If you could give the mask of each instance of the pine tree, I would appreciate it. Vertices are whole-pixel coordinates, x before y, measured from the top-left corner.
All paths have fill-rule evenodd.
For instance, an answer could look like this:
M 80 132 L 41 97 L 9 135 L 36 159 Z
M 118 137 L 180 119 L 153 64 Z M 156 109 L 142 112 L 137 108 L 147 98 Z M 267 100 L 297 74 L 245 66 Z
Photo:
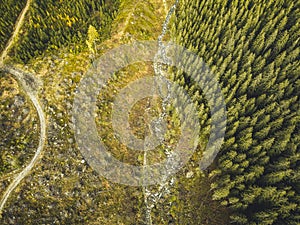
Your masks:
M 87 38 L 86 43 L 91 53 L 94 55 L 97 53 L 96 44 L 96 43 L 99 39 L 99 35 L 95 27 L 91 25 L 90 25 L 88 29 L 88 40 Z

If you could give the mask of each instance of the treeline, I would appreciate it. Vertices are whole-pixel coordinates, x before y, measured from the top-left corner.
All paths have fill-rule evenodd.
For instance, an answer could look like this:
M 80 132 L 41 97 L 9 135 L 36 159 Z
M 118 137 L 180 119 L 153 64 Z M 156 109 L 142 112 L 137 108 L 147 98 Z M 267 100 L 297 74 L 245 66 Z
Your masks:
M 68 47 L 71 52 L 77 52 L 81 50 L 85 47 L 85 41 L 87 37 L 87 31 L 90 24 L 97 28 L 102 39 L 106 38 L 109 36 L 111 24 L 118 7 L 119 1 L 101 0 L 97 1 L 91 0 L 72 0 L 68 1 L 54 0 L 34 0 L 29 11 L 29 15 L 22 30 L 18 43 L 11 52 L 11 56 L 18 61 L 26 63 L 31 59 L 46 52 L 64 47 Z
M 209 175 L 212 182 L 213 199 L 228 207 L 232 224 L 300 224 L 300 184 L 299 180 L 300 106 L 300 87 L 299 72 L 300 64 L 299 49 L 300 31 L 299 2 L 291 0 L 280 1 L 250 0 L 242 1 L 234 0 L 230 1 L 200 0 L 181 0 L 178 8 L 174 25 L 172 29 L 174 38 L 176 42 L 196 52 L 209 66 L 213 73 L 219 80 L 227 105 L 227 123 L 225 141 Z M 199 117 L 203 130 L 210 124 L 210 114 L 202 92 L 195 81 L 183 73 L 177 73 L 174 78 L 178 83 L 185 87 L 198 103 L 200 107 Z
M 1 1 L 0 8 L 0 14 L 1 12 L 0 19 L 0 51 L 1 53 L 4 49 L 6 44 L 12 34 L 15 23 L 20 13 L 25 6 L 26 4 L 26 0 L 4 0 L 6 1 Z

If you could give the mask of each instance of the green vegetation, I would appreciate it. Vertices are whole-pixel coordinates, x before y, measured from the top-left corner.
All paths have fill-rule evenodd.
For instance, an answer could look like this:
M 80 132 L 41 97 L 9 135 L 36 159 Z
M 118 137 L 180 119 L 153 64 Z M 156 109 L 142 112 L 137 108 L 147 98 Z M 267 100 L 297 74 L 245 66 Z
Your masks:
M 26 3 L 26 0 L 7 0 L 0 3 L 0 9 L 1 14 L 0 19 L 0 52 L 2 52 L 5 46 L 11 35 L 16 21 L 18 17 L 18 16 L 24 7 Z
M 202 1 L 198 0 L 190 1 L 182 0 L 178 11 L 173 29 L 174 37 L 177 42 L 195 51 L 210 67 L 219 80 L 227 103 L 228 122 L 224 144 L 212 171 L 209 176 L 212 181 L 211 188 L 213 194 L 212 198 L 221 202 L 221 204 L 228 207 L 232 213 L 230 217 L 235 224 L 299 224 L 299 142 L 300 138 L 299 127 L 300 93 L 299 72 L 299 2 L 291 1 Z M 199 91 L 195 83 L 190 82 L 187 76 L 179 73 L 173 78 L 179 82 L 184 79 L 183 85 L 195 94 Z M 204 111 L 200 118 L 209 118 L 209 111 Z M 203 105 L 203 100 L 198 103 Z
M 26 94 L 23 93 L 19 87 L 17 81 L 9 75 L 4 73 L 0 73 L 0 112 L 1 110 L 0 119 L 0 176 L 5 175 L 24 166 L 32 158 L 39 138 L 38 119 L 33 106 L 28 100 Z
M 300 221 L 299 200 L 300 86 L 299 9 L 300 3 L 294 0 L 247 0 L 243 1 L 233 0 L 180 0 L 166 37 L 198 54 L 218 79 L 227 105 L 227 123 L 225 141 L 214 163 L 205 171 L 199 170 L 199 164 L 210 130 L 210 111 L 203 93 L 197 83 L 202 77 L 200 73 L 194 81 L 187 74 L 170 67 L 170 78 L 186 90 L 197 107 L 201 129 L 200 145 L 188 164 L 168 181 L 161 192 L 158 186 L 149 187 L 150 194 L 161 194 L 151 212 L 153 224 L 227 225 L 231 224 L 298 225 Z M 156 40 L 161 31 L 166 9 L 164 3 L 170 8 L 173 1 L 143 0 L 69 0 L 33 0 L 18 38 L 10 53 L 11 63 L 21 63 L 24 70 L 30 70 L 37 75 L 43 84 L 37 95 L 47 118 L 47 141 L 42 158 L 9 198 L 0 217 L 0 224 L 127 224 L 146 224 L 146 207 L 142 188 L 115 184 L 100 176 L 84 161 L 74 138 L 72 118 L 72 106 L 77 87 L 91 63 L 91 54 L 94 59 L 117 45 L 138 40 Z M 38 119 L 35 110 L 15 80 L 11 75 L 0 73 L 0 197 L 13 178 L 11 174 L 21 169 L 33 156 L 39 136 Z M 147 62 L 131 65 L 116 73 L 98 96 L 96 121 L 98 133 L 113 155 L 119 160 L 132 165 L 143 165 L 144 154 L 127 148 L 114 136 L 111 121 L 112 102 L 120 90 L 138 78 L 154 75 L 153 65 Z M 148 131 L 147 121 L 159 114 L 161 99 L 145 98 L 135 104 L 129 116 L 132 131 L 138 138 L 144 138 Z M 0 50 L 4 47 L 12 31 L 16 19 L 26 2 L 6 0 L 0 6 L 0 12 L 6 12 L 0 19 Z M 178 137 L 178 117 L 170 106 L 166 119 L 169 130 L 165 142 L 176 144 Z M 166 158 L 163 145 L 147 154 L 148 163 L 158 162 Z M 200 63 L 187 59 L 186 64 Z M 150 113 L 144 113 L 150 108 Z
M 26 63 L 31 59 L 41 55 L 48 51 L 55 50 L 65 47 L 71 52 L 78 52 L 85 48 L 85 44 L 86 36 L 89 25 L 92 25 L 98 29 L 101 34 L 101 40 L 103 40 L 109 36 L 110 32 L 110 26 L 116 12 L 118 4 L 118 1 L 109 1 L 75 0 L 70 1 L 52 0 L 48 1 L 40 0 L 34 0 L 30 9 L 27 21 L 22 30 L 18 43 L 11 52 L 11 56 L 17 61 Z
M 87 38 L 86 43 L 90 52 L 93 54 L 97 54 L 96 53 L 97 48 L 96 50 L 97 43 L 95 42 L 99 40 L 99 35 L 95 27 L 91 25 L 90 25 L 88 29 L 88 40 Z
M 120 5 L 120 12 L 115 20 L 115 24 L 114 28 L 117 34 L 126 42 L 136 40 L 154 40 L 159 33 L 160 32 L 161 22 L 160 18 L 164 19 L 163 13 L 158 11 L 158 8 L 161 7 L 156 1 L 150 0 L 145 1 L 133 0 L 123 0 Z

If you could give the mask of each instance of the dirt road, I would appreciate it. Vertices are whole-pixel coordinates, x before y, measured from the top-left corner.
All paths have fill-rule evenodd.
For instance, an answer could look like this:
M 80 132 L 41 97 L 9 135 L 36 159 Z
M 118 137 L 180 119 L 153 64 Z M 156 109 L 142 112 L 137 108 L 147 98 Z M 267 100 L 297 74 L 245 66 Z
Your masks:
M 45 115 L 41 106 L 36 96 L 35 90 L 26 83 L 27 82 L 24 75 L 24 72 L 12 68 L 6 67 L 3 70 L 15 76 L 19 81 L 23 87 L 24 90 L 32 102 L 37 111 L 39 117 L 40 123 L 40 136 L 39 143 L 38 147 L 34 156 L 30 162 L 24 169 L 24 170 L 17 175 L 12 182 L 8 187 L 2 197 L 0 201 L 0 217 L 3 208 L 8 198 L 12 192 L 17 186 L 25 176 L 27 176 L 38 160 L 42 154 L 46 139 L 46 122 Z
M 8 187 L 2 197 L 0 201 L 0 217 L 4 206 L 8 198 L 12 192 L 18 185 L 25 176 L 27 176 L 36 163 L 40 157 L 45 143 L 46 137 L 46 122 L 45 115 L 41 106 L 36 96 L 36 93 L 34 89 L 28 85 L 26 78 L 25 80 L 24 72 L 8 67 L 4 66 L 4 61 L 9 51 L 13 45 L 15 40 L 19 33 L 21 28 L 24 21 L 25 15 L 27 12 L 32 1 L 33 0 L 27 0 L 26 6 L 24 8 L 16 21 L 15 28 L 11 37 L 7 43 L 5 48 L 1 54 L 0 59 L 0 69 L 15 76 L 19 81 L 23 87 L 25 92 L 28 96 L 32 102 L 37 111 L 39 117 L 40 123 L 40 136 L 39 143 L 38 147 L 34 156 L 28 165 L 16 176 L 12 182 Z
M 12 35 L 8 41 L 5 48 L 4 49 L 0 56 L 0 68 L 3 64 L 4 60 L 6 57 L 15 40 L 19 33 L 21 28 L 24 21 L 25 15 L 27 12 L 32 1 L 33 0 L 27 0 L 27 2 L 24 8 L 20 14 L 15 24 L 14 30 Z

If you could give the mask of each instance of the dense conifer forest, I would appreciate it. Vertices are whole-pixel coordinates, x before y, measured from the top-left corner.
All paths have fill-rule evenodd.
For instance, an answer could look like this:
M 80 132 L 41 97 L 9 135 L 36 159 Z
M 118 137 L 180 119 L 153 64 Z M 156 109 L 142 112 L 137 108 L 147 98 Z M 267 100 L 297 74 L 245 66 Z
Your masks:
M 72 52 L 77 52 L 81 51 L 87 37 L 86 35 L 89 25 L 92 25 L 98 28 L 101 35 L 101 39 L 103 40 L 108 37 L 110 31 L 110 27 L 118 6 L 118 1 L 96 1 L 92 0 L 68 1 L 62 1 L 52 0 L 48 1 L 38 0 L 33 2 L 29 12 L 28 18 L 18 44 L 12 51 L 12 55 L 17 61 L 26 62 L 33 58 L 41 55 L 48 51 L 57 50 L 60 48 L 65 48 Z
M 213 199 L 228 207 L 232 213 L 230 217 L 232 222 L 239 224 L 299 224 L 300 219 L 299 204 L 299 143 L 300 139 L 299 120 L 300 100 L 299 102 L 300 86 L 299 77 L 300 73 L 299 42 L 299 2 L 293 1 L 183 1 L 180 5 L 173 28 L 177 42 L 197 52 L 210 67 L 219 79 L 226 100 L 228 121 L 226 132 L 225 142 L 213 168 L 209 175 L 212 180 Z M 175 78 L 180 83 L 184 79 L 183 85 L 189 89 L 193 88 L 195 95 L 200 93 L 183 74 L 178 74 Z
M 16 20 L 21 11 L 24 7 L 27 1 L 23 0 L 19 0 L 21 1 L 5 1 L 1 2 L 0 9 L 1 16 L 0 17 L 0 51 L 2 51 L 3 50 L 6 43 L 10 37 Z

